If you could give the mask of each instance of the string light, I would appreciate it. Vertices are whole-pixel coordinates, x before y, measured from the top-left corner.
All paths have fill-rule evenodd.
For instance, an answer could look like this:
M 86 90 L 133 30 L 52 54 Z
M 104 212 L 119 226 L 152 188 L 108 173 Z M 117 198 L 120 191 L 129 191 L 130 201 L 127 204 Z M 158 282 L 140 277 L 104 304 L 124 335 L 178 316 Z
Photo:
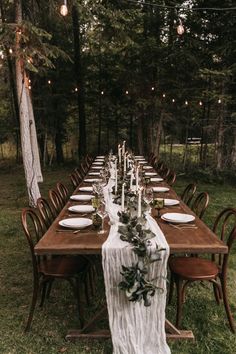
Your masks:
M 186 107 L 188 105 L 188 101 L 186 99 L 185 103 Z
M 48 84 L 51 85 L 51 80 L 48 80 Z
M 199 104 L 201 107 L 203 105 L 202 101 L 200 101 Z
M 128 90 L 126 90 L 125 93 L 127 96 L 129 94 Z
M 12 48 L 9 48 L 9 53 L 12 54 L 13 52 Z
M 77 92 L 78 92 L 78 88 L 76 87 L 74 91 Z
M 184 25 L 183 27 L 182 21 L 183 20 L 179 19 L 179 23 L 176 29 L 178 34 L 181 35 L 185 32 Z
M 222 102 L 222 100 L 220 99 L 218 99 L 218 104 L 221 104 Z
M 101 91 L 101 95 L 104 95 L 104 91 Z
M 29 78 L 28 82 L 31 83 L 31 80 Z
M 60 10 L 60 14 L 63 16 L 67 16 L 68 13 L 67 0 L 64 0 L 64 4 L 61 5 Z
M 154 91 L 155 89 L 155 87 L 152 87 L 151 90 Z
M 166 94 L 164 92 L 162 96 L 164 99 L 166 96 Z
M 172 102 L 175 103 L 175 99 L 173 97 Z
M 29 84 L 28 89 L 31 90 L 31 85 L 30 86 Z

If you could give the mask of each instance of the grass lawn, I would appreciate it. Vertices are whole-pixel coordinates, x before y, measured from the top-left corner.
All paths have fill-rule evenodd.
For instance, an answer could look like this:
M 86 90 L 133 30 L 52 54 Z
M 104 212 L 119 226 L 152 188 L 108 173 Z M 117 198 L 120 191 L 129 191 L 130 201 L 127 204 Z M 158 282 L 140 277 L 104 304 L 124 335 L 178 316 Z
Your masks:
M 0 344 L 0 353 L 8 354 L 17 353 L 27 354 L 54 353 L 112 353 L 111 341 L 86 341 L 73 343 L 65 342 L 64 337 L 68 328 L 78 325 L 75 312 L 76 308 L 75 300 L 69 286 L 63 282 L 56 282 L 49 301 L 45 303 L 43 309 L 36 308 L 31 331 L 27 334 L 23 334 L 23 327 L 28 315 L 29 306 L 31 299 L 32 285 L 31 262 L 26 242 L 20 224 L 20 213 L 22 208 L 27 205 L 27 198 L 25 192 L 24 177 L 21 168 L 17 167 L 5 169 L 1 169 L 0 176 L 1 189 L 0 200 L 0 324 L 1 331 Z M 212 290 L 208 284 L 190 286 L 187 291 L 187 297 L 184 310 L 183 328 L 192 329 L 196 338 L 195 343 L 182 341 L 170 343 L 172 353 L 181 354 L 199 354 L 204 353 L 231 354 L 235 352 L 236 344 L 236 337 L 229 330 L 223 306 L 217 306 L 214 299 Z M 236 188 L 229 185 L 215 185 L 198 183 L 198 191 L 208 191 L 210 195 L 210 205 L 206 213 L 205 221 L 211 226 L 215 217 L 222 208 L 228 206 L 236 206 Z M 45 181 L 41 186 L 42 194 L 46 197 L 48 189 L 54 186 L 56 182 L 60 180 L 69 183 L 68 176 L 70 169 L 66 167 L 44 172 Z M 236 299 L 235 295 L 236 283 L 236 247 L 231 258 L 229 273 L 229 296 L 232 309 L 236 319 Z M 178 177 L 175 190 L 181 191 L 188 181 Z M 173 300 L 173 305 L 167 307 L 168 318 L 174 319 L 175 313 L 175 305 Z M 100 291 L 90 309 L 91 313 L 96 310 L 97 303 L 104 295 Z

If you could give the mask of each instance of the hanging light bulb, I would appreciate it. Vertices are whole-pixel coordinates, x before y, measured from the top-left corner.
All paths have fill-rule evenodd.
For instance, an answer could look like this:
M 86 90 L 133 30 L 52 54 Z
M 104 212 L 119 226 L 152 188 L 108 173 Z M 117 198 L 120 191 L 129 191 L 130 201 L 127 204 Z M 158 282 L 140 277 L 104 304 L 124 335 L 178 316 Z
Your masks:
M 218 104 L 221 104 L 222 102 L 222 100 L 220 99 L 218 99 Z
M 63 16 L 67 16 L 68 13 L 67 0 L 64 0 L 64 4 L 62 6 L 61 4 L 60 10 L 60 14 Z
M 179 19 L 179 23 L 177 27 L 177 33 L 180 35 L 182 35 L 185 31 L 184 27 L 182 23 L 182 21 L 183 20 Z
M 172 102 L 173 103 L 175 103 L 175 99 L 173 97 Z
M 129 94 L 128 90 L 126 90 L 125 93 L 127 96 Z
M 203 105 L 202 101 L 200 101 L 199 104 L 201 107 Z
M 185 103 L 186 107 L 188 105 L 188 101 L 186 99 Z

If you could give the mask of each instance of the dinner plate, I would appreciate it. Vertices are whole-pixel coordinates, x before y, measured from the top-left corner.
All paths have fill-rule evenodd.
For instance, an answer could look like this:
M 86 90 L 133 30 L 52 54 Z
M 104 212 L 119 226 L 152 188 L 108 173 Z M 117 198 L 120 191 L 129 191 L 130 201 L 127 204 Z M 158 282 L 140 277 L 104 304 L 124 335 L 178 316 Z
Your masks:
M 80 187 L 79 190 L 85 192 L 93 192 L 93 187 L 87 186 L 89 187 Z
M 101 170 L 101 166 L 92 166 L 92 169 L 97 170 Z
M 75 206 L 70 206 L 68 209 L 69 211 L 77 213 L 90 213 L 94 211 L 95 210 L 92 205 L 73 205 Z
M 148 162 L 144 160 L 142 160 L 137 162 L 140 164 L 148 164 Z
M 104 159 L 106 157 L 102 155 L 101 156 L 97 156 L 96 159 Z
M 151 178 L 151 182 L 161 182 L 165 179 L 158 177 L 153 177 L 155 178 Z
M 100 174 L 100 172 L 91 172 L 89 173 L 88 174 L 88 175 L 95 176 L 99 176 Z
M 164 199 L 164 205 L 167 206 L 174 206 L 179 204 L 180 203 L 179 200 L 171 199 Z
M 84 182 L 91 183 L 97 182 L 101 180 L 96 178 L 95 178 L 92 178 L 88 179 L 84 179 Z
M 137 155 L 136 154 L 135 159 L 145 159 L 145 157 L 141 155 Z
M 153 187 L 153 192 L 168 192 L 169 190 L 169 188 L 167 187 Z
M 162 219 L 168 222 L 175 223 L 187 223 L 191 222 L 195 220 L 195 216 L 191 215 L 192 214 L 175 213 L 166 213 L 161 216 Z
M 91 225 L 92 225 L 92 220 L 87 218 L 68 218 L 70 219 L 66 219 L 59 221 L 59 225 L 65 227 L 75 229 L 82 229 L 87 227 Z
M 146 170 L 154 168 L 151 166 L 144 166 L 143 169 Z
M 99 166 L 103 165 L 103 162 L 101 162 L 95 161 L 94 163 L 93 161 L 92 168 L 93 166 L 94 165 L 101 165 Z
M 94 195 L 72 195 L 71 197 L 70 195 L 70 199 L 77 201 L 88 201 L 92 199 L 93 197 L 94 199 Z
M 154 176 L 158 174 L 155 172 L 145 172 L 145 176 Z

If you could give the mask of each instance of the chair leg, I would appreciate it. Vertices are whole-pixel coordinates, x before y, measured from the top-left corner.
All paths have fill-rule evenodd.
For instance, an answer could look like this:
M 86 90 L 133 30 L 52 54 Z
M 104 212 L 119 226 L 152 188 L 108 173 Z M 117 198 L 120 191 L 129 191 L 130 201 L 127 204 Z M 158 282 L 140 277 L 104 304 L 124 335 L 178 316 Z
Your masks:
M 27 322 L 25 329 L 25 332 L 29 331 L 31 326 L 32 321 L 35 308 L 37 300 L 39 289 L 39 285 L 38 281 L 34 281 L 34 285 L 32 298 L 30 310 Z
M 40 307 L 42 307 L 44 303 L 47 290 L 48 281 L 45 280 L 42 284 L 42 291 L 41 300 L 39 306 Z
M 52 286 L 54 279 L 51 279 L 49 282 L 46 295 L 46 298 L 49 299 L 52 287 Z
M 171 304 L 171 301 L 173 296 L 174 284 L 174 280 L 172 272 L 171 271 L 170 278 L 169 293 L 168 300 L 168 304 Z
M 176 322 L 176 327 L 179 328 L 180 326 L 182 314 L 183 295 L 183 285 L 182 287 L 183 282 L 181 278 L 176 277 L 175 282 L 176 282 L 177 294 L 177 305 Z
M 231 312 L 228 300 L 227 292 L 226 281 L 226 280 L 224 276 L 221 280 L 222 292 L 223 296 L 223 300 L 225 309 L 229 323 L 231 331 L 234 333 L 235 333 L 235 329 L 233 317 Z
M 215 299 L 218 305 L 220 304 L 220 300 L 222 299 L 222 293 L 221 288 L 220 288 L 218 283 L 214 280 L 210 281 L 213 283 L 213 288 Z

